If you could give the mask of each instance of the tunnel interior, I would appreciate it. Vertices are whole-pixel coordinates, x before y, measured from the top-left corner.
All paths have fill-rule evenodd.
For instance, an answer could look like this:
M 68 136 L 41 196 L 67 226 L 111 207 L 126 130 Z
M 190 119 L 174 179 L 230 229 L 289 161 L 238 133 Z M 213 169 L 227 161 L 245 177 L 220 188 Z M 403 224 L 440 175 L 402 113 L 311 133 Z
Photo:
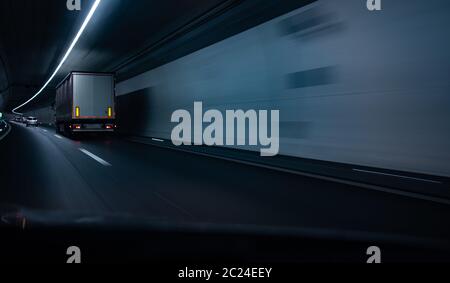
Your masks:
M 142 235 L 154 231 L 151 237 L 162 234 L 171 239 L 142 250 L 146 257 L 153 252 L 168 260 L 176 258 L 191 261 L 234 259 L 250 263 L 260 256 L 270 261 L 360 261 L 365 255 L 358 252 L 371 242 L 384 244 L 392 261 L 415 260 L 450 261 L 450 228 L 446 224 L 450 216 L 450 54 L 450 3 L 444 0 L 420 1 L 383 1 L 383 9 L 369 9 L 365 1 L 301 0 L 168 0 L 164 1 L 82 0 L 79 9 L 70 9 L 67 0 L 1 0 L 0 10 L 0 216 L 6 226 L 40 226 L 27 244 L 43 241 L 49 227 L 60 233 L 76 230 L 92 252 L 105 231 L 111 231 L 110 244 L 120 240 L 120 235 L 146 243 Z M 192 257 L 192 251 L 173 244 L 177 237 L 189 245 L 199 245 L 196 239 L 203 239 L 213 252 L 200 252 L 198 257 Z M 137 246 L 121 246 L 124 261 L 133 261 Z M 243 246 L 248 256 L 230 251 L 232 245 Z M 91 257 L 92 261 L 102 261 L 101 251 Z M 101 227 L 98 236 L 92 236 L 92 227 Z M 55 242 L 52 248 L 58 248 L 66 242 Z M 313 247 L 321 246 L 316 257 Z

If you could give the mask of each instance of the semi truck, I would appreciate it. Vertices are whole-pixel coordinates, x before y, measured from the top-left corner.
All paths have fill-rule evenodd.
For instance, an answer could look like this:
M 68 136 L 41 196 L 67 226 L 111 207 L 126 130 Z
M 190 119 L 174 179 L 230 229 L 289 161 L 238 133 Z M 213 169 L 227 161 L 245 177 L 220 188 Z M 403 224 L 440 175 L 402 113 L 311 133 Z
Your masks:
M 116 128 L 115 119 L 116 119 L 115 106 L 115 79 L 114 74 L 105 73 L 70 72 L 65 78 L 56 88 L 55 110 L 56 114 L 55 124 L 57 133 L 72 134 L 82 132 L 114 132 Z

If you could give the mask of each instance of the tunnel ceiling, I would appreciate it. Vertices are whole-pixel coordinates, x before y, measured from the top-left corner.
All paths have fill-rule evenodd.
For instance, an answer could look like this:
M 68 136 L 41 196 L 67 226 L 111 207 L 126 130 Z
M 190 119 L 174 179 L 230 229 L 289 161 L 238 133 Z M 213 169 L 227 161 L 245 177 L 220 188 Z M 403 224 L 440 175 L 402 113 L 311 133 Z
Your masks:
M 78 20 L 78 15 L 74 13 L 66 13 L 66 7 L 58 0 L 33 1 L 27 0 L 1 0 L 0 5 L 0 94 L 7 108 L 17 105 L 36 91 L 37 87 L 41 85 L 45 78 L 50 72 L 74 30 L 74 27 Z
M 304 5 L 315 0 L 286 0 L 280 1 L 262 0 L 254 1 L 232 0 L 167 0 L 163 1 L 149 0 L 136 1 L 122 0 L 103 0 L 81 38 L 56 77 L 42 94 L 30 104 L 19 110 L 23 112 L 42 106 L 48 106 L 54 101 L 55 87 L 70 71 L 115 72 L 120 80 L 183 56 Z M 94 1 L 90 0 L 82 0 L 82 11 L 69 11 L 66 6 L 66 0 L 0 0 L 0 111 L 9 111 L 27 100 L 36 93 L 49 77 L 60 61 L 80 27 Z
M 82 11 L 68 11 L 65 0 L 1 0 L 0 5 L 0 100 L 2 111 L 8 111 L 24 102 L 34 94 L 48 78 L 59 62 L 82 23 L 92 4 L 93 0 L 82 0 Z M 50 102 L 54 94 L 54 89 L 58 82 L 70 71 L 113 71 L 117 64 L 129 57 L 131 53 L 157 41 L 189 22 L 225 1 L 215 0 L 187 0 L 141 1 L 107 0 L 102 2 L 87 29 L 58 75 L 44 93 L 33 103 L 21 110 Z

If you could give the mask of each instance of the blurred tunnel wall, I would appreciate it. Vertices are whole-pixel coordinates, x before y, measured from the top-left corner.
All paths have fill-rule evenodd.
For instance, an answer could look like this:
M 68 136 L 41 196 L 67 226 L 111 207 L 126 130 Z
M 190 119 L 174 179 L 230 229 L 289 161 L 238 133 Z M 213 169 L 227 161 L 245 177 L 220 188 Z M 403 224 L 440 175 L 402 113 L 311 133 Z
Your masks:
M 383 11 L 371 12 L 366 9 L 365 1 L 355 0 L 341 1 L 323 0 L 294 11 L 174 61 L 119 83 L 116 90 L 120 114 L 121 132 L 128 134 L 169 139 L 174 125 L 170 121 L 173 110 L 182 109 L 193 111 L 193 101 L 203 101 L 205 109 L 280 109 L 280 154 L 299 157 L 445 176 L 450 176 L 450 57 L 449 52 L 450 2 L 441 0 L 421 1 L 383 1 Z M 246 148 L 253 151 L 260 148 Z
M 0 111 L 2 111 L 4 106 L 3 107 L 4 103 L 3 93 L 0 93 Z

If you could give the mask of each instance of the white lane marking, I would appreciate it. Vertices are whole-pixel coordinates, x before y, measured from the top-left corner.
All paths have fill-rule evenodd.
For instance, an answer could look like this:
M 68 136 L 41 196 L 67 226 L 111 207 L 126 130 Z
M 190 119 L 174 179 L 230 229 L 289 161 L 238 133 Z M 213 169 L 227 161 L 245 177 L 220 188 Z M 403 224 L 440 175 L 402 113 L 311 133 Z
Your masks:
M 49 132 L 47 130 L 43 129 L 42 130 L 42 131 L 47 132 Z
M 164 142 L 164 140 L 155 138 L 152 138 L 153 141 L 162 142 Z
M 367 173 L 381 175 L 396 177 L 406 179 L 408 179 L 420 181 L 432 183 L 442 184 L 442 182 L 433 180 L 418 178 L 406 176 L 401 175 L 391 174 L 379 172 L 365 170 L 357 169 L 353 169 L 353 171 Z
M 59 139 L 64 139 L 62 137 L 56 134 L 54 136 Z
M 101 158 L 90 152 L 82 148 L 79 149 L 79 150 L 93 159 L 101 164 L 105 166 L 112 166 L 111 164 Z

